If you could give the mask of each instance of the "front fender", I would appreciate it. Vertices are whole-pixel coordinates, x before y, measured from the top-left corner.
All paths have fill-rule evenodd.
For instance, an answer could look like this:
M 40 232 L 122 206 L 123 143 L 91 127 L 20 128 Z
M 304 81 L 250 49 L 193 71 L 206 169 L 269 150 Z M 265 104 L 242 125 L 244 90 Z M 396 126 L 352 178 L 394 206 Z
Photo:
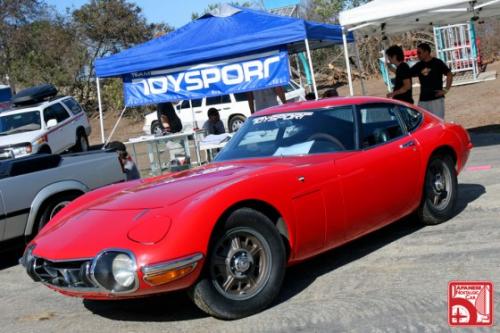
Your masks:
M 46 200 L 52 196 L 56 194 L 68 191 L 79 191 L 83 193 L 88 192 L 89 188 L 84 184 L 75 180 L 64 180 L 48 185 L 38 192 L 31 204 L 28 219 L 25 230 L 25 236 L 31 235 L 35 222 L 37 216 L 41 207 Z

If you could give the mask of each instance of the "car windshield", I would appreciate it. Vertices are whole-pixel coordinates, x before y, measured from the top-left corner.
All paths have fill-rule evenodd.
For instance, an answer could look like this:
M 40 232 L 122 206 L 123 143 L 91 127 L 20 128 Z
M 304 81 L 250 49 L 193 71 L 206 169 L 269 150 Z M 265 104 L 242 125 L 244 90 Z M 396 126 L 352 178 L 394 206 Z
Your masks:
M 316 110 L 310 110 L 276 114 L 249 118 L 217 156 L 215 161 L 219 161 L 259 157 L 305 155 L 320 153 L 329 153 L 354 149 L 354 126 L 352 106 Z
M 41 129 L 41 119 L 39 111 L 33 111 L 29 112 L 14 114 L 0 116 L 0 135 L 4 135 L 2 136 L 18 133 L 32 131 Z

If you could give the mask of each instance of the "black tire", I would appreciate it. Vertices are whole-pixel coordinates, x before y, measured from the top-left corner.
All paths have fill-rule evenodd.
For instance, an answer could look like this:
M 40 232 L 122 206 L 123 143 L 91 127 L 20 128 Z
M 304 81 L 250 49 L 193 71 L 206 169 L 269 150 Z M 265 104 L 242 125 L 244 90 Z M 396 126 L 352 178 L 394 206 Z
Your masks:
M 88 151 L 89 144 L 88 143 L 88 139 L 86 134 L 83 130 L 79 130 L 77 133 L 76 138 L 76 143 L 74 147 L 73 146 L 73 151 L 78 152 Z
M 246 119 L 246 117 L 242 115 L 235 115 L 231 117 L 228 124 L 228 132 L 230 133 L 235 132 L 242 126 Z
M 286 265 L 286 250 L 282 239 L 275 225 L 263 214 L 255 210 L 247 208 L 242 208 L 233 212 L 212 239 L 210 248 L 201 278 L 190 290 L 189 295 L 197 306 L 205 312 L 215 317 L 226 320 L 239 318 L 251 315 L 268 307 L 278 295 L 284 277 Z
M 51 150 L 49 146 L 45 145 L 41 147 L 40 148 L 37 153 L 40 154 L 51 154 Z
M 457 196 L 458 187 L 456 171 L 454 165 L 453 159 L 447 155 L 437 155 L 431 157 L 428 164 L 425 178 L 423 196 L 421 204 L 418 211 L 418 215 L 421 222 L 426 225 L 435 225 L 443 222 L 453 217 Z
M 158 121 L 153 121 L 151 125 L 151 127 L 150 131 L 152 135 L 156 134 L 157 132 L 161 131 L 160 126 Z
M 57 194 L 44 203 L 40 212 L 38 220 L 36 222 L 36 227 L 33 231 L 33 236 L 39 232 L 50 220 L 56 214 L 70 202 L 82 195 L 82 193 L 74 192 L 70 192 L 66 193 Z

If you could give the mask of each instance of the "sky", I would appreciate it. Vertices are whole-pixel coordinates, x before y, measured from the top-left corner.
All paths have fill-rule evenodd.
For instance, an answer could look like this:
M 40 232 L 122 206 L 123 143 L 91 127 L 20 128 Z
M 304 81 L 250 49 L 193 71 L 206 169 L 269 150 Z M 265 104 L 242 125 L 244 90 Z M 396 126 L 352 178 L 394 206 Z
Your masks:
M 167 23 L 177 28 L 183 26 L 191 21 L 191 13 L 196 12 L 201 13 L 210 4 L 222 2 L 222 3 L 231 1 L 209 0 L 138 0 L 134 2 L 143 9 L 143 13 L 149 23 L 158 23 L 162 22 Z M 64 13 L 67 8 L 77 9 L 88 2 L 88 0 L 47 0 L 48 4 L 54 6 L 59 12 Z M 294 0 L 264 0 L 265 6 L 269 8 L 280 7 L 290 4 L 298 3 L 300 1 Z

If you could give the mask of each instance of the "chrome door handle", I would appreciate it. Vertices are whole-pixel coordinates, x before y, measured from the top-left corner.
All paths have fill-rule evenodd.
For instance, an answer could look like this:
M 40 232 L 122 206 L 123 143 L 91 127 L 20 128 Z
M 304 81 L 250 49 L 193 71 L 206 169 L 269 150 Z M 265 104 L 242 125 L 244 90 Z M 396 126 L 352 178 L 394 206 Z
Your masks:
M 415 141 L 411 140 L 405 143 L 400 145 L 400 148 L 403 149 L 411 147 L 414 147 L 415 145 Z
M 305 181 L 305 177 L 304 176 L 300 176 L 296 179 L 298 179 L 298 181 L 303 182 Z

